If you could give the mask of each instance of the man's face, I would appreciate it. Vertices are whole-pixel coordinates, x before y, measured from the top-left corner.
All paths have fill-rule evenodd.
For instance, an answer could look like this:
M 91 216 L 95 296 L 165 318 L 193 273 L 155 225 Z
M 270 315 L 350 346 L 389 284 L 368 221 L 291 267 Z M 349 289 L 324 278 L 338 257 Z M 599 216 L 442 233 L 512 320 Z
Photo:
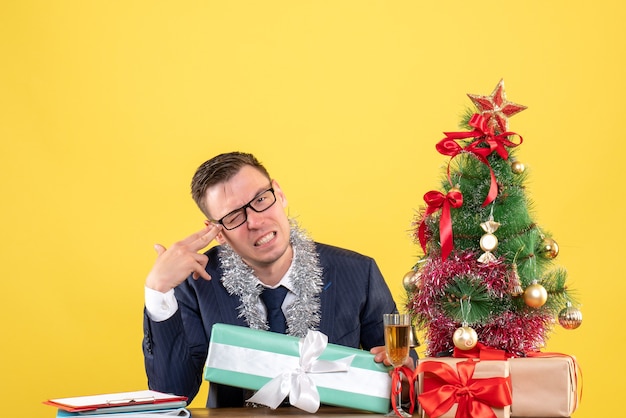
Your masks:
M 260 269 L 267 268 L 274 264 L 289 265 L 291 261 L 291 255 L 289 243 L 290 233 L 290 225 L 284 210 L 287 204 L 287 200 L 276 181 L 270 182 L 260 171 L 250 166 L 245 166 L 233 177 L 227 181 L 208 188 L 205 195 L 205 205 L 212 219 L 218 220 L 235 210 L 247 204 L 261 193 L 272 187 L 276 197 L 276 203 L 263 212 L 258 213 L 250 208 L 246 208 L 247 220 L 240 226 L 231 230 L 223 229 L 217 237 L 218 243 L 227 243 L 240 255 L 247 264 L 254 269 Z

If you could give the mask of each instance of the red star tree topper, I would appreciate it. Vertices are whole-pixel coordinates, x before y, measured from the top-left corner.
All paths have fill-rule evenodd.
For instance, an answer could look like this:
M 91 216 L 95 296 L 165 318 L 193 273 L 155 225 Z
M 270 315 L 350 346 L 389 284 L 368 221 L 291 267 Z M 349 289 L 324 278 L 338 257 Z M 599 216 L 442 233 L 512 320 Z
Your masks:
M 489 126 L 500 133 L 508 131 L 508 118 L 528 108 L 522 105 L 511 102 L 507 100 L 504 85 L 504 81 L 500 80 L 493 91 L 489 96 L 470 94 L 468 96 L 479 110 L 481 114 L 487 118 Z

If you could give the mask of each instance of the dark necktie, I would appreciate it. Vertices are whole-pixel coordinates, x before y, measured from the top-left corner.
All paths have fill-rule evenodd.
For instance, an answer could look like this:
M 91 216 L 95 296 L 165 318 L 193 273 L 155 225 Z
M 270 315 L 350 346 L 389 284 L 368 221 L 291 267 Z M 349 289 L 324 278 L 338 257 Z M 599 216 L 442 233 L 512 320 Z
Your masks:
M 274 289 L 265 288 L 260 296 L 264 303 L 267 309 L 267 314 L 270 331 L 284 334 L 286 331 L 286 320 L 281 308 L 281 306 L 288 291 L 284 286 L 280 286 Z

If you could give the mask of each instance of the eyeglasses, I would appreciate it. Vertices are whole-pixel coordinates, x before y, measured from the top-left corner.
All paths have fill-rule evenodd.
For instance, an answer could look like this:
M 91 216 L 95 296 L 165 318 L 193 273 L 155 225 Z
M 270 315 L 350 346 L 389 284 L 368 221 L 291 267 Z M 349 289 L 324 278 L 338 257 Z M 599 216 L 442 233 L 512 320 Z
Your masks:
M 247 220 L 247 213 L 246 209 L 249 208 L 258 213 L 265 211 L 271 207 L 276 201 L 276 197 L 273 188 L 269 188 L 259 194 L 253 199 L 245 205 L 229 213 L 216 222 L 222 225 L 227 230 L 232 230 L 244 224 Z

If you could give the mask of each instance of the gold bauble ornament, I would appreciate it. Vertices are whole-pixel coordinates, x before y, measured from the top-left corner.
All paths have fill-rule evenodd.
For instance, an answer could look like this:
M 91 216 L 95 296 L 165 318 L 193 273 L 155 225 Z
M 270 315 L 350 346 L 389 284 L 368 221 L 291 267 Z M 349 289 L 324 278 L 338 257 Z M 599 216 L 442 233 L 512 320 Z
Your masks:
M 420 288 L 420 278 L 421 274 L 415 270 L 410 270 L 404 275 L 403 280 L 403 286 L 407 291 L 412 292 Z
M 558 320 L 561 326 L 566 329 L 571 330 L 578 328 L 582 322 L 582 312 L 578 309 L 572 306 L 570 302 L 567 302 L 566 307 L 559 312 L 558 316 Z
M 452 187 L 448 190 L 448 193 L 452 192 L 456 192 L 461 193 L 460 187 L 461 186 L 457 185 Z
M 469 350 L 475 347 L 478 341 L 477 333 L 474 329 L 466 325 L 465 325 L 456 329 L 453 335 L 453 343 L 455 347 L 461 350 Z
M 546 289 L 534 279 L 533 283 L 526 288 L 523 295 L 524 301 L 529 307 L 535 308 L 539 308 L 543 306 L 546 302 L 548 297 Z
M 540 251 L 539 251 L 542 256 L 548 259 L 552 259 L 556 258 L 559 252 L 559 248 L 557 243 L 551 238 L 547 237 L 542 239 L 541 246 Z
M 516 174 L 520 174 L 524 172 L 525 170 L 525 166 L 522 162 L 518 161 L 514 161 L 513 163 L 512 161 L 511 168 L 512 172 Z

